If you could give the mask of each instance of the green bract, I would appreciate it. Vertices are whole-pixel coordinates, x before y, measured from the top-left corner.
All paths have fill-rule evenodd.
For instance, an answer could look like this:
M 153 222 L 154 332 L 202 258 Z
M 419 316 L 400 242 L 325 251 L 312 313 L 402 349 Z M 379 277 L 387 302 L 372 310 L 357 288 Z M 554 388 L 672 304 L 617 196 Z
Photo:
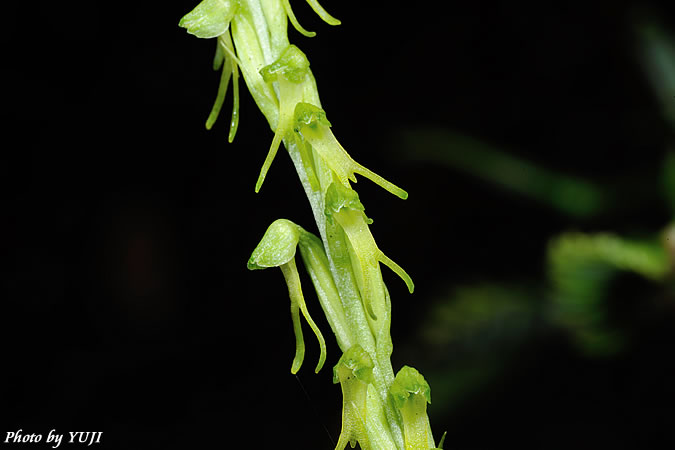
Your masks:
M 341 300 L 330 271 L 329 262 L 320 239 L 312 234 L 301 229 L 299 245 L 301 256 L 306 269 L 310 276 L 323 310 L 336 337 L 339 347 L 344 350 L 352 346 L 354 338 L 348 325 Z

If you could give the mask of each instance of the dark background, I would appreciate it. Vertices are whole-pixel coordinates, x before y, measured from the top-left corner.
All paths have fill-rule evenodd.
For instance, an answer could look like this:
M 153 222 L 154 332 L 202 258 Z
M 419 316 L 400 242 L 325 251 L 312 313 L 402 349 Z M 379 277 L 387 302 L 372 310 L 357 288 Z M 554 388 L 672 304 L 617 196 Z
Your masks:
M 293 3 L 300 22 L 319 34 L 310 40 L 291 30 L 289 39 L 307 53 L 335 134 L 355 159 L 409 191 L 411 197 L 404 203 L 364 179 L 357 184 L 379 246 L 410 273 L 418 287 L 412 296 L 391 272 L 383 270 L 393 298 L 394 368 L 409 363 L 425 374 L 432 387 L 431 423 L 437 439 L 447 429 L 447 449 L 675 448 L 673 366 L 675 303 L 670 287 L 627 276 L 610 297 L 631 324 L 630 344 L 616 354 L 600 357 L 586 355 L 546 319 L 546 252 L 549 239 L 568 229 L 656 235 L 672 218 L 660 182 L 661 166 L 674 132 L 642 68 L 637 28 L 645 22 L 673 31 L 675 14 L 657 2 L 443 2 L 442 10 L 431 4 L 398 4 L 381 10 L 325 0 L 324 7 L 344 23 L 339 28 L 326 25 L 302 2 Z M 233 144 L 227 144 L 229 94 L 219 123 L 208 133 L 203 125 L 216 93 L 218 75 L 210 69 L 214 44 L 186 34 L 176 23 L 195 2 L 153 2 L 23 3 L 6 9 L 3 28 L 2 279 L 1 447 L 32 447 L 4 444 L 5 432 L 21 429 L 26 433 L 104 431 L 102 447 L 115 449 L 272 447 L 333 448 L 340 429 L 341 393 L 330 377 L 339 352 L 305 278 L 309 306 L 329 342 L 328 362 L 319 376 L 311 372 L 319 352 L 308 329 L 306 361 L 296 380 L 290 373 L 294 344 L 285 286 L 279 271 L 248 272 L 246 260 L 269 224 L 282 216 L 314 230 L 310 210 L 288 157 L 280 152 L 259 195 L 252 191 L 273 134 L 242 83 L 240 128 Z M 600 185 L 611 198 L 597 214 L 571 215 L 475 176 L 416 149 L 428 130 L 447 130 L 487 142 L 520 159 Z M 437 304 L 451 300 L 457 286 L 489 284 L 526 291 L 532 302 L 525 325 L 512 334 L 499 326 L 464 333 L 447 346 L 426 337 L 425 328 Z

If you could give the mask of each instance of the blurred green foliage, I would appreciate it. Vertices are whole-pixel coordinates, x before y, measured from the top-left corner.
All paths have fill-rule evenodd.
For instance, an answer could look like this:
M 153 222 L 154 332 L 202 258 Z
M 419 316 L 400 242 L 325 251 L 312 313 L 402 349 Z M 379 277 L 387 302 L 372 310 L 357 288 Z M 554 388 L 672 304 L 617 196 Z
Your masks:
M 471 341 L 470 350 L 474 354 L 483 350 L 491 351 L 493 342 L 507 342 L 512 341 L 525 334 L 533 320 L 534 306 L 533 299 L 521 288 L 488 283 L 479 285 L 458 287 L 447 296 L 453 301 L 441 301 L 436 303 L 424 321 L 423 338 L 445 351 L 452 348 L 456 351 Z
M 666 31 L 652 23 L 638 25 L 637 32 L 641 46 L 639 52 L 645 75 L 648 79 L 650 85 L 662 107 L 664 118 L 670 122 L 671 126 L 675 129 L 675 42 Z
M 440 363 L 440 369 L 427 375 L 435 380 L 433 387 L 435 407 L 452 409 L 474 393 L 495 380 L 502 372 L 506 361 L 517 347 L 532 335 L 538 306 L 533 292 L 529 292 L 521 286 L 509 286 L 490 282 L 483 284 L 458 287 L 438 299 L 428 311 L 422 322 L 421 338 L 427 347 L 433 348 L 433 354 L 441 357 L 449 354 L 453 355 L 450 368 Z
M 423 161 L 433 161 L 462 171 L 501 188 L 524 196 L 543 205 L 551 207 L 564 214 L 577 218 L 583 218 L 598 214 L 611 205 L 612 200 L 600 187 L 580 178 L 562 174 L 536 165 L 497 148 L 482 141 L 453 131 L 437 129 L 425 129 L 403 132 L 401 138 L 404 146 L 415 151 L 406 152 L 405 156 Z
M 398 141 L 405 155 L 419 162 L 428 162 L 462 172 L 488 183 L 491 188 L 510 192 L 550 210 L 589 230 L 585 232 L 561 231 L 551 236 L 544 261 L 546 279 L 539 279 L 534 273 L 515 283 L 506 283 L 489 280 L 446 290 L 436 298 L 423 320 L 419 336 L 438 358 L 436 372 L 426 372 L 432 383 L 437 404 L 452 411 L 467 397 L 495 382 L 507 369 L 509 360 L 525 343 L 541 338 L 541 331 L 562 333 L 583 358 L 604 359 L 616 357 L 626 350 L 633 336 L 615 322 L 611 314 L 612 304 L 622 300 L 613 297 L 613 283 L 623 276 L 633 276 L 665 292 L 670 292 L 675 261 L 675 225 L 663 224 L 665 230 L 640 228 L 638 239 L 602 229 L 593 229 L 592 220 L 602 215 L 611 216 L 625 200 L 607 185 L 542 167 L 486 142 L 459 132 L 434 127 L 401 131 Z M 637 27 L 640 61 L 648 82 L 661 105 L 664 119 L 675 129 L 675 41 L 653 24 Z M 675 152 L 666 139 L 661 188 L 671 215 L 675 215 Z M 647 295 L 638 300 L 646 308 L 655 306 L 654 298 Z
M 669 151 L 666 156 L 664 163 L 663 178 L 663 184 L 665 195 L 670 207 L 672 213 L 675 217 L 675 151 Z
M 596 234 L 566 233 L 551 240 L 548 252 L 548 263 L 552 294 L 553 310 L 552 319 L 555 324 L 567 330 L 574 341 L 583 352 L 591 356 L 604 356 L 611 355 L 621 350 L 625 336 L 620 330 L 614 328 L 609 324 L 608 309 L 606 304 L 609 300 L 606 295 L 612 278 L 622 271 L 634 272 L 650 280 L 662 281 L 669 269 L 665 251 L 659 242 L 640 242 L 628 240 L 615 235 L 602 233 Z

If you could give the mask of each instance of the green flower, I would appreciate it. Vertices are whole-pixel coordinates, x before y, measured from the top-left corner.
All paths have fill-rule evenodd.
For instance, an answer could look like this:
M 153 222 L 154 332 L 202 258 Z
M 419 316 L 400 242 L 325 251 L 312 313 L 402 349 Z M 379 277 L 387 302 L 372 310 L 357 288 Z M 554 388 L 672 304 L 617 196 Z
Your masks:
M 292 130 L 295 109 L 297 104 L 303 100 L 304 83 L 308 80 L 309 68 L 309 62 L 303 52 L 293 45 L 289 45 L 275 62 L 261 69 L 260 74 L 266 83 L 278 82 L 279 92 L 279 117 L 274 137 L 256 184 L 255 191 L 258 192 L 275 157 L 281 142 Z
M 322 109 L 309 103 L 302 102 L 295 105 L 295 131 L 301 135 L 320 155 L 325 162 L 335 173 L 340 181 L 345 187 L 349 187 L 348 179 L 356 183 L 355 173 L 361 175 L 369 179 L 393 194 L 403 199 L 408 197 L 407 192 L 354 161 L 336 139 L 330 128 L 331 125 Z
M 292 222 L 284 219 L 279 219 L 272 223 L 249 259 L 247 266 L 250 270 L 264 269 L 271 267 L 277 267 L 281 269 L 287 285 L 291 302 L 291 314 L 296 341 L 296 352 L 292 365 L 291 372 L 295 374 L 300 368 L 304 359 L 305 348 L 303 335 L 300 320 L 300 311 L 302 313 L 319 341 L 320 349 L 320 358 L 315 370 L 318 374 L 324 363 L 326 356 L 326 347 L 324 338 L 308 312 L 302 291 L 299 276 L 295 262 L 295 255 L 297 246 L 300 241 L 303 230 Z
M 434 446 L 426 410 L 427 403 L 431 403 L 430 388 L 423 376 L 415 369 L 405 365 L 398 372 L 390 389 L 390 393 L 396 407 L 399 411 L 403 420 L 405 445 L 406 450 L 415 450 L 433 448 Z M 438 447 L 443 447 L 441 442 Z
M 206 128 L 210 130 L 220 114 L 229 83 L 231 77 L 233 81 L 233 108 L 228 141 L 232 143 L 238 127 L 239 109 L 239 87 L 238 83 L 239 73 L 238 68 L 239 62 L 235 54 L 234 46 L 229 28 L 232 21 L 239 9 L 239 2 L 235 0 L 204 0 L 180 20 L 179 26 L 186 28 L 187 32 L 201 38 L 217 38 L 216 52 L 213 63 L 213 70 L 222 69 L 221 77 L 215 102 L 206 122 Z
M 366 427 L 368 387 L 373 381 L 373 371 L 374 365 L 372 359 L 362 347 L 356 344 L 344 353 L 333 369 L 333 382 L 341 384 L 343 399 L 342 428 L 336 450 L 344 449 L 348 442 L 353 449 L 358 441 L 363 450 L 371 450 Z
M 383 253 L 377 246 L 368 226 L 371 221 L 365 215 L 363 206 L 356 191 L 337 183 L 332 183 L 327 190 L 325 201 L 326 208 L 325 212 L 329 220 L 338 222 L 344 231 L 347 237 L 354 255 L 354 266 L 365 307 L 372 318 L 376 319 L 379 311 L 383 311 L 385 307 L 384 301 L 385 295 L 379 264 L 381 262 L 385 264 L 404 280 L 410 292 L 414 292 L 414 284 L 411 278 L 402 268 Z M 376 304 L 375 300 L 379 300 Z

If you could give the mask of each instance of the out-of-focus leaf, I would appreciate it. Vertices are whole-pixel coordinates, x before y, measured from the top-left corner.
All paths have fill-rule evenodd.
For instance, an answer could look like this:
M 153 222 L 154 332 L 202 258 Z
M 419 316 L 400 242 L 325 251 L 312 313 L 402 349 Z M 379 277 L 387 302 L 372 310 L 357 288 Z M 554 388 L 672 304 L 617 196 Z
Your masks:
M 434 414 L 441 414 L 457 408 L 470 397 L 494 381 L 503 371 L 504 365 L 503 361 L 485 358 L 480 360 L 466 361 L 457 363 L 445 370 L 427 371 L 426 378 L 433 387 L 434 393 L 434 405 L 433 410 Z
M 664 246 L 668 255 L 670 273 L 675 275 L 675 223 L 672 223 L 663 231 L 662 236 Z
M 666 156 L 663 167 L 663 183 L 666 199 L 668 202 L 672 212 L 675 216 L 675 152 L 669 151 Z M 675 99 L 673 99 L 674 103 Z
M 638 27 L 638 36 L 640 41 L 639 54 L 644 71 L 656 96 L 662 105 L 664 115 L 675 129 L 675 39 L 654 23 L 650 23 Z
M 493 284 L 456 288 L 446 299 L 436 302 L 423 322 L 422 338 L 426 341 L 426 344 L 435 348 L 451 348 L 469 347 L 472 354 L 479 352 L 481 347 L 493 349 L 495 345 L 505 344 L 524 334 L 530 325 L 534 315 L 534 304 L 521 289 Z
M 537 313 L 537 304 L 532 293 L 522 287 L 493 284 L 458 287 L 435 302 L 421 322 L 423 326 L 420 330 L 423 348 L 427 348 L 433 356 L 431 363 L 437 367 L 426 373 L 434 388 L 435 407 L 450 410 L 459 406 L 461 402 L 497 378 L 507 366 L 507 362 L 514 352 L 531 334 Z
M 555 238 L 549 246 L 549 274 L 554 289 L 553 300 L 553 319 L 555 323 L 569 331 L 577 345 L 590 356 L 610 356 L 620 351 L 623 345 L 623 336 L 619 331 L 612 328 L 607 316 L 606 292 L 611 278 L 620 271 L 634 272 L 648 279 L 657 281 L 663 279 L 669 270 L 666 254 L 662 246 L 657 243 L 631 241 L 611 234 L 596 234 L 568 233 Z
M 439 129 L 425 129 L 404 131 L 397 142 L 405 149 L 404 154 L 411 158 L 443 164 L 466 172 L 472 175 L 545 204 L 567 215 L 581 218 L 596 215 L 605 207 L 608 200 L 602 190 L 590 182 L 577 178 L 560 174 L 518 158 L 483 142 L 458 133 Z

